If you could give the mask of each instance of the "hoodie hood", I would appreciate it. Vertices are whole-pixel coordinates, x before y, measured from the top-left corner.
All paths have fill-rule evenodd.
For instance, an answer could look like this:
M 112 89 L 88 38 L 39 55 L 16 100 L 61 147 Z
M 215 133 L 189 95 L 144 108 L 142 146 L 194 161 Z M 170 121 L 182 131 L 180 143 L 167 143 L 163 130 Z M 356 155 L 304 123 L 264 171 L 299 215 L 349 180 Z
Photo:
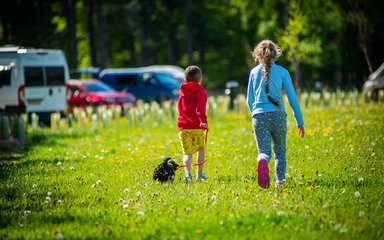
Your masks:
M 196 93 L 196 92 L 204 89 L 203 86 L 195 82 L 189 82 L 181 84 L 180 89 L 180 96 L 188 98 Z

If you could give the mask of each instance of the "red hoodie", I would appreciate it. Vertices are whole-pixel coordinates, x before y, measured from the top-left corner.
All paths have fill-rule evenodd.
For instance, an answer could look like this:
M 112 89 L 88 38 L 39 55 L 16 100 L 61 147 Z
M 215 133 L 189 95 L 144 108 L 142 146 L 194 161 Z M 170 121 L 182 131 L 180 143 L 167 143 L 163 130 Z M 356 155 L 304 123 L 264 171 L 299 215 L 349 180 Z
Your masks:
M 206 108 L 207 98 L 207 94 L 203 86 L 195 82 L 188 82 L 180 85 L 180 96 L 178 102 L 178 108 L 179 116 L 177 122 L 179 130 L 188 129 L 203 129 L 200 126 L 201 123 L 207 123 Z

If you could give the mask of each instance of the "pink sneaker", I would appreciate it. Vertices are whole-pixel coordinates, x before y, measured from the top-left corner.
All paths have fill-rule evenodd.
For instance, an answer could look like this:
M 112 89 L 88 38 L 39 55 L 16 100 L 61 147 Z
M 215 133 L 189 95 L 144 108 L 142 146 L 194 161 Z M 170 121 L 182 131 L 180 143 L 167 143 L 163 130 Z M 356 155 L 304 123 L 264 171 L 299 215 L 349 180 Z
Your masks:
M 269 188 L 270 184 L 269 171 L 267 161 L 264 159 L 260 159 L 262 160 L 258 161 L 257 169 L 258 181 L 259 186 L 263 188 Z

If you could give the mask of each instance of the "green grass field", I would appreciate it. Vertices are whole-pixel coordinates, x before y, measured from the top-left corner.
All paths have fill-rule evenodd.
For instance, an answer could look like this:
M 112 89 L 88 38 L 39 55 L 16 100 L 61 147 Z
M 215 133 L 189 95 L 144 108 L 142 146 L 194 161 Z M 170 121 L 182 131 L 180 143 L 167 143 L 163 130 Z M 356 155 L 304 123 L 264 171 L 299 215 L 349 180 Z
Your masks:
M 306 126 L 306 138 L 300 139 L 292 115 L 288 111 L 287 170 L 287 185 L 281 189 L 277 189 L 272 185 L 267 191 L 258 186 L 255 171 L 257 151 L 251 127 L 251 120 L 247 114 L 219 113 L 209 119 L 210 128 L 207 150 L 209 156 L 204 170 L 209 177 L 208 181 L 185 184 L 183 170 L 178 170 L 174 183 L 161 184 L 151 180 L 154 167 L 169 155 L 181 164 L 182 154 L 175 122 L 165 119 L 161 122 L 152 117 L 133 126 L 128 124 L 127 118 L 121 118 L 108 123 L 106 129 L 99 126 L 96 132 L 92 132 L 90 122 L 69 130 L 65 127 L 57 130 L 45 129 L 29 130 L 28 137 L 34 144 L 24 151 L 2 149 L 0 165 L 0 239 L 83 239 L 384 239 L 384 106 L 379 104 L 337 106 L 326 108 L 302 108 Z M 270 166 L 273 176 L 273 159 Z

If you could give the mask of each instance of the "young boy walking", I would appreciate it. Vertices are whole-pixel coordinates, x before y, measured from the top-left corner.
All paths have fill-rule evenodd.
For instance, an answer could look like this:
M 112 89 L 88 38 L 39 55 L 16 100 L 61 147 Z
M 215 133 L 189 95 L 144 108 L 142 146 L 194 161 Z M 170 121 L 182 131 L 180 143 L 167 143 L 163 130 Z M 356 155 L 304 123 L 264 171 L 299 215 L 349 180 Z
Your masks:
M 206 180 L 208 177 L 203 172 L 203 164 L 205 157 L 205 132 L 208 128 L 207 118 L 206 114 L 207 94 L 203 86 L 201 85 L 202 81 L 202 72 L 200 68 L 196 66 L 190 66 L 185 69 L 185 83 L 180 85 L 180 96 L 178 102 L 178 110 L 179 116 L 177 122 L 183 154 L 183 163 L 185 166 L 186 181 L 189 182 L 193 179 L 191 172 L 191 165 L 193 154 L 197 152 L 198 170 L 196 180 Z

